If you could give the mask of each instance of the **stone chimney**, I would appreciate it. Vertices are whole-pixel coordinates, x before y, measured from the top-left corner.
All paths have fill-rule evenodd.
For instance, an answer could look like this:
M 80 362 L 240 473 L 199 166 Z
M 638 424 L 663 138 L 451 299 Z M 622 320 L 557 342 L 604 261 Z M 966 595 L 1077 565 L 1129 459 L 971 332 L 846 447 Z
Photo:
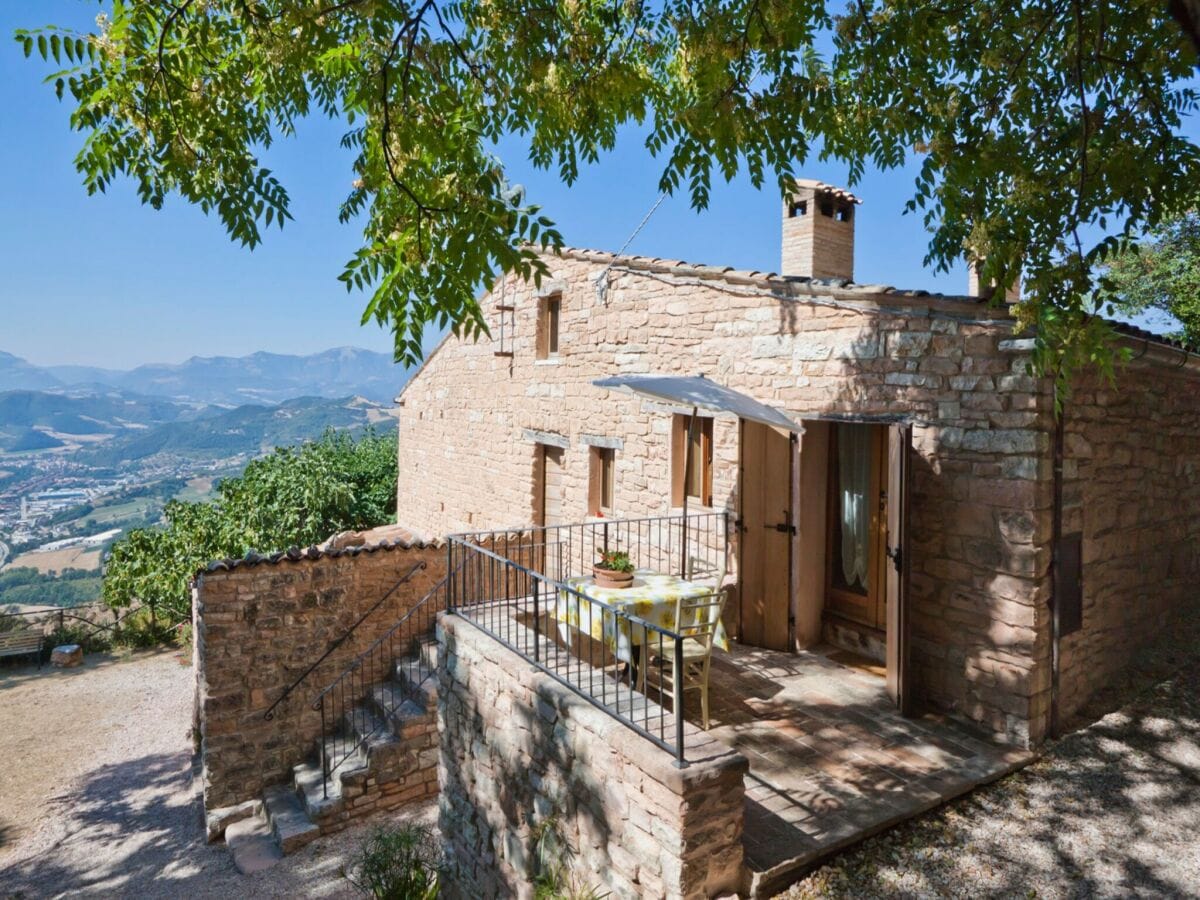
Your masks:
M 982 275 L 983 259 L 972 260 L 968 258 L 968 296 L 991 300 L 995 295 L 997 288 L 994 282 L 983 283 Z M 1019 302 L 1020 298 L 1020 275 L 1008 290 L 1003 298 L 1005 303 L 1012 304 Z
M 782 223 L 782 275 L 853 280 L 855 206 L 862 202 L 847 191 L 809 179 L 798 179 L 783 202 Z

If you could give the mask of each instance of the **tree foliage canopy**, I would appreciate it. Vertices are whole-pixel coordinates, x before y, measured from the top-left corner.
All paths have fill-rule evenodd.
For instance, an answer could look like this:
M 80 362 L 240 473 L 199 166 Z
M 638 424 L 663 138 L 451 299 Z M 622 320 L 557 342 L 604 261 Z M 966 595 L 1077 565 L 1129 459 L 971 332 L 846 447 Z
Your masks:
M 475 296 L 503 270 L 537 280 L 547 269 L 538 251 L 562 244 L 551 220 L 507 181 L 503 164 L 490 149 L 501 136 L 522 135 L 533 161 L 571 183 L 582 165 L 614 146 L 621 125 L 639 122 L 648 151 L 662 162 L 661 186 L 705 207 L 714 175 L 728 179 L 745 170 L 755 185 L 785 185 L 811 155 L 845 162 L 853 184 L 870 164 L 887 170 L 916 157 L 922 163 L 909 206 L 931 231 L 926 264 L 943 270 L 967 255 L 984 260 L 984 276 L 1007 286 L 1021 273 L 1026 323 L 1039 325 L 1040 361 L 1052 370 L 1085 322 L 1097 271 L 1124 240 L 1182 210 L 1183 194 L 1200 176 L 1197 148 L 1181 134 L 1182 120 L 1196 108 L 1187 3 L 1152 0 L 981 0 L 935 3 L 924 0 L 854 0 L 843 5 L 814 0 L 588 0 L 116 0 L 94 34 L 81 35 L 53 28 L 17 33 L 26 50 L 64 65 L 50 80 L 76 103 L 71 123 L 87 137 L 77 162 L 89 191 L 105 190 L 119 174 L 131 177 L 144 201 L 158 207 L 172 191 L 216 213 L 234 238 L 254 246 L 266 228 L 290 218 L 287 190 L 259 162 L 258 154 L 311 113 L 346 121 L 344 144 L 358 154 L 342 219 L 363 223 L 364 241 L 341 275 L 347 286 L 371 292 L 364 315 L 394 328 L 398 357 L 409 363 L 419 357 L 422 328 L 431 322 L 476 335 L 485 327 Z
M 356 441 L 343 433 L 328 431 L 320 440 L 294 448 L 279 448 L 271 455 L 251 462 L 241 476 L 220 482 L 215 499 L 197 504 L 171 500 L 164 509 L 164 527 L 135 530 L 113 546 L 104 572 L 103 597 L 110 606 L 123 607 L 138 599 L 158 614 L 185 619 L 190 608 L 189 582 L 204 565 L 218 558 L 241 557 L 251 551 L 266 553 L 317 543 L 340 531 L 365 529 L 393 521 L 396 509 L 397 462 L 394 439 L 368 433 Z
M 1116 305 L 1131 313 L 1154 310 L 1173 316 L 1182 326 L 1181 332 L 1175 336 L 1193 349 L 1200 351 L 1200 211 L 1193 209 L 1183 215 L 1172 219 L 1155 228 L 1145 241 L 1114 257 L 1109 263 L 1103 284 L 1106 291 Z

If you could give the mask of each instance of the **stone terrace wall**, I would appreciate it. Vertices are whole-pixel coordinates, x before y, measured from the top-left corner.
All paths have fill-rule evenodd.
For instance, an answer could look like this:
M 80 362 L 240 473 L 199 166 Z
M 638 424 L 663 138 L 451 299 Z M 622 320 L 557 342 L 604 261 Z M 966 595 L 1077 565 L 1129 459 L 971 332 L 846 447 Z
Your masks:
M 913 661 L 917 692 L 925 704 L 975 720 L 997 735 L 1025 744 L 1041 740 L 1049 695 L 1047 603 L 1052 498 L 1049 443 L 1052 415 L 1047 385 L 1026 375 L 1027 348 L 1013 339 L 1005 311 L 967 301 L 772 279 L 768 290 L 758 275 L 664 263 L 647 271 L 618 262 L 608 273 L 608 293 L 599 299 L 594 276 L 612 257 L 582 251 L 547 260 L 556 276 L 541 292 L 562 292 L 560 355 L 556 360 L 535 360 L 537 289 L 512 281 L 503 288 L 505 302 L 516 304 L 516 326 L 507 333 L 514 357 L 495 357 L 496 341 L 447 339 L 403 390 L 399 430 L 399 483 L 406 524 L 435 536 L 458 530 L 519 526 L 532 522 L 536 432 L 555 433 L 564 440 L 562 513 L 572 522 L 586 518 L 589 435 L 617 439 L 614 517 L 666 514 L 670 506 L 670 408 L 596 390 L 591 380 L 619 373 L 703 374 L 802 418 L 832 416 L 913 418 L 917 448 L 911 509 Z M 722 417 L 714 425 L 714 506 L 736 511 L 739 451 L 737 424 Z M 482 301 L 495 327 L 498 290 Z
M 318 692 L 343 671 L 349 662 L 393 625 L 445 575 L 446 552 L 443 546 L 396 543 L 291 559 L 286 557 L 276 562 L 218 564 L 197 578 L 193 593 L 198 722 L 200 726 L 204 803 L 210 821 L 220 821 L 220 810 L 259 799 L 265 786 L 290 780 L 292 767 L 310 757 L 321 728 L 320 715 L 310 707 Z M 428 565 L 397 591 L 278 708 L 270 722 L 263 717 L 272 702 L 414 565 L 422 560 Z
M 1194 362 L 1180 370 L 1177 351 L 1173 359 L 1132 365 L 1119 371 L 1115 385 L 1089 378 L 1078 385 L 1066 405 L 1064 463 L 1064 533 L 1083 532 L 1083 629 L 1062 639 L 1060 662 L 1060 714 L 1068 718 L 1107 680 L 1128 662 L 1132 651 L 1156 633 L 1172 614 L 1200 601 L 1200 372 Z
M 532 829 L 552 819 L 575 853 L 572 869 L 582 886 L 602 888 L 616 898 L 705 897 L 737 891 L 741 877 L 745 758 L 701 733 L 689 738 L 689 757 L 698 760 L 680 770 L 673 759 L 461 619 L 443 615 L 440 624 L 444 656 L 439 691 L 440 749 L 440 827 L 451 851 L 450 895 L 469 898 L 531 896 L 534 865 Z

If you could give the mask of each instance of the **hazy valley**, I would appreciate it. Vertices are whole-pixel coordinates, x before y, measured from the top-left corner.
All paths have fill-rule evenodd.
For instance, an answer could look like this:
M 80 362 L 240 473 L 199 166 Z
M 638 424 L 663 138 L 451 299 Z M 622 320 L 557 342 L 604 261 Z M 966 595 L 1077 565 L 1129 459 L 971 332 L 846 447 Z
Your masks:
M 195 500 L 207 497 L 218 479 L 240 472 L 247 462 L 274 449 L 311 440 L 329 428 L 359 433 L 366 429 L 393 431 L 392 400 L 408 376 L 384 354 L 342 347 L 307 357 L 257 353 L 246 357 L 194 358 L 178 365 L 148 365 L 124 372 L 77 366 L 39 367 L 0 351 L 0 606 L 76 602 L 97 589 L 100 560 L 107 545 L 131 529 L 157 523 L 164 503 L 173 498 Z

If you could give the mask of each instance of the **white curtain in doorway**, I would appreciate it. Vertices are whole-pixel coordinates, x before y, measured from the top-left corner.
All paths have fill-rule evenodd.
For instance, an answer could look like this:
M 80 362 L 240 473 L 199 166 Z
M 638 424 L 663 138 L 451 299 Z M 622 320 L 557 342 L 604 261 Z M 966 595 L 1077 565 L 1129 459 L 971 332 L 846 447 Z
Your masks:
M 839 485 L 841 518 L 840 526 L 842 575 L 848 586 L 866 588 L 868 571 L 868 551 L 870 512 L 868 508 L 868 495 L 870 487 L 871 433 L 868 427 L 850 425 L 839 427 L 837 436 Z

